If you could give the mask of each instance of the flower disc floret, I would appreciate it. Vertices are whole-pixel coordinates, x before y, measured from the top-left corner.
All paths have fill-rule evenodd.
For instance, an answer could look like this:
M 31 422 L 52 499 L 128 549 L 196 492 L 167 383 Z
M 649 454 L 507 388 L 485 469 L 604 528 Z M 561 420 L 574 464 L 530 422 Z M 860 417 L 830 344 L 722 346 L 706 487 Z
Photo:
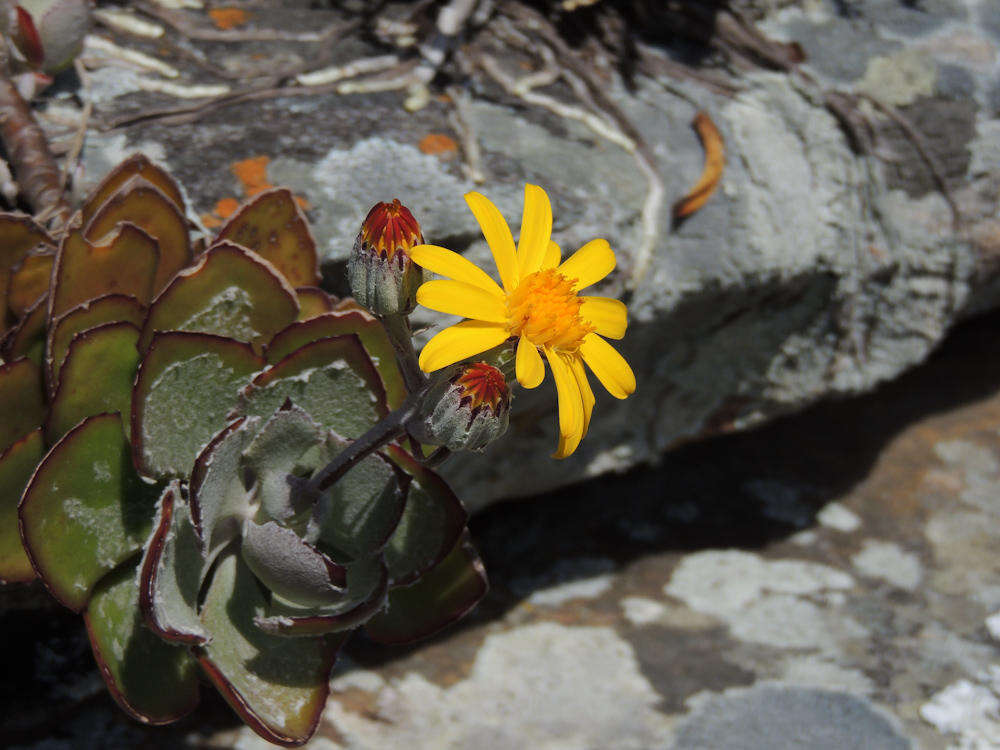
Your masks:
M 486 197 L 472 191 L 464 197 L 479 223 L 493 255 L 502 286 L 467 259 L 443 247 L 419 244 L 410 251 L 413 261 L 424 268 L 446 278 L 424 283 L 417 292 L 417 302 L 431 309 L 468 318 L 434 336 L 422 350 L 418 364 L 426 372 L 432 372 L 492 348 L 512 338 L 517 340 L 515 371 L 519 384 L 532 389 L 544 380 L 543 354 L 552 371 L 559 400 L 559 442 L 554 456 L 562 458 L 572 454 L 588 430 L 594 399 L 583 365 L 587 365 L 610 394 L 624 399 L 636 389 L 635 377 L 627 362 L 604 338 L 622 339 L 627 327 L 627 307 L 617 299 L 595 296 L 580 296 L 580 291 L 604 278 L 615 268 L 615 256 L 606 240 L 595 238 L 561 263 L 560 249 L 551 239 L 552 217 L 549 199 L 539 186 L 526 185 L 520 237 L 516 247 L 509 227 L 496 207 Z
M 522 279 L 515 290 L 507 296 L 508 331 L 515 337 L 525 336 L 530 343 L 540 347 L 551 347 L 560 351 L 577 352 L 586 335 L 594 331 L 594 326 L 584 321 L 580 314 L 583 301 L 576 293 L 573 286 L 575 280 L 569 279 L 554 269 L 547 269 L 533 273 Z

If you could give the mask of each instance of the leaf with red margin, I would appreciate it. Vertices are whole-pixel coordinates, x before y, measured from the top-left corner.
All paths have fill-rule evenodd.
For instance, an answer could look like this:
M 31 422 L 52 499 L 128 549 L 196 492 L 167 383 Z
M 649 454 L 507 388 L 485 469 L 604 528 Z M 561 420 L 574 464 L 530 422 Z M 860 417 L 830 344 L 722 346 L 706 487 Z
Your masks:
M 336 301 L 328 293 L 319 287 L 306 286 L 295 289 L 300 308 L 298 320 L 302 321 L 310 319 L 331 311 Z
M 90 417 L 72 430 L 50 450 L 35 472 L 24 494 L 19 510 L 21 535 L 34 568 L 55 598 L 73 611 L 80 611 L 89 600 L 91 590 L 104 575 L 141 549 L 150 532 L 157 489 L 143 482 L 133 470 L 119 415 L 115 413 Z
M 111 696 L 129 715 L 146 724 L 159 725 L 170 723 L 190 713 L 197 705 L 199 698 L 199 684 L 197 664 L 186 648 L 168 643 L 145 627 L 139 606 L 139 591 L 136 585 L 136 564 L 123 566 L 103 578 L 97 586 L 83 616 L 94 655 Z
M 391 586 L 395 587 L 412 583 L 441 562 L 456 545 L 467 523 L 468 515 L 463 505 L 442 477 L 394 444 L 385 448 L 388 458 L 412 478 L 403 515 L 384 550 L 386 561 L 390 572 Z
M 139 327 L 145 319 L 145 310 L 135 298 L 117 294 L 100 297 L 73 308 L 57 319 L 49 326 L 46 347 L 46 380 L 53 395 L 58 384 L 59 374 L 73 338 L 77 334 L 108 323 L 127 322 Z
M 394 350 L 382 324 L 366 313 L 357 311 L 327 313 L 309 320 L 293 323 L 275 335 L 267 347 L 265 354 L 269 363 L 274 363 L 308 343 L 322 339 L 351 334 L 358 336 L 380 375 L 385 389 L 388 407 L 393 410 L 401 406 L 407 396 L 405 384 L 396 361 Z
M 248 488 L 243 485 L 242 455 L 259 428 L 259 418 L 240 418 L 215 435 L 198 457 L 192 469 L 189 494 L 192 520 L 203 542 L 203 556 L 205 560 L 202 572 L 206 574 L 216 555 L 231 541 L 238 538 L 242 531 L 242 523 L 250 514 L 252 497 Z
M 46 231 L 29 216 L 21 214 L 5 213 L 0 213 L 0 269 L 10 269 L 18 265 L 21 261 L 31 250 L 39 245 L 45 245 L 53 249 L 56 243 Z
M 159 260 L 154 282 L 154 294 L 163 289 L 175 274 L 190 263 L 192 256 L 186 221 L 180 210 L 164 193 L 141 177 L 137 176 L 131 179 L 103 203 L 86 225 L 83 234 L 86 239 L 100 244 L 106 236 L 115 231 L 120 223 L 127 222 L 139 227 L 158 242 Z
M 132 387 L 139 362 L 138 341 L 139 329 L 130 323 L 115 321 L 78 334 L 72 340 L 45 426 L 46 438 L 51 445 L 84 418 L 101 413 L 117 412 L 121 414 L 127 437 L 130 430 L 130 414 L 132 395 Z
M 131 431 L 136 468 L 148 476 L 187 478 L 199 453 L 227 423 L 240 391 L 263 365 L 263 359 L 254 354 L 249 345 L 229 338 L 202 333 L 172 332 L 156 334 L 140 366 L 133 391 Z
M 13 270 L 9 281 L 8 306 L 15 316 L 22 318 L 29 309 L 45 294 L 49 287 L 51 272 L 54 264 L 55 254 L 48 250 L 27 255 Z
M 357 438 L 388 413 L 381 379 L 356 335 L 324 339 L 305 345 L 257 375 L 241 395 L 238 413 L 266 417 L 277 411 L 287 399 L 304 410 L 326 430 L 330 429 L 347 438 Z
M 4 450 L 14 442 L 40 426 L 45 416 L 45 407 L 42 389 L 40 367 L 25 357 L 0 366 L 0 451 Z
M 23 547 L 18 528 L 17 509 L 23 492 L 45 451 L 40 427 L 10 445 L 0 455 L 0 582 L 6 583 L 30 581 L 35 578 L 35 573 Z
M 47 314 L 47 295 L 39 299 L 26 313 L 22 320 L 9 330 L 0 344 L 0 351 L 5 359 L 12 360 L 21 357 L 25 357 L 40 365 L 44 354 Z
M 189 507 L 181 495 L 180 483 L 175 479 L 164 490 L 158 502 L 153 534 L 147 544 L 140 567 L 139 586 L 139 605 L 147 627 L 162 638 L 174 642 L 195 645 L 206 643 L 208 636 L 201 624 L 197 609 L 197 601 L 201 582 L 200 573 L 204 565 L 201 540 L 191 519 Z
M 87 198 L 82 208 L 82 220 L 85 225 L 106 201 L 134 177 L 139 177 L 158 189 L 184 214 L 186 210 L 182 193 L 176 181 L 164 170 L 150 161 L 146 155 L 139 153 L 126 159 L 108 173 L 99 185 Z
M 96 298 L 110 294 L 124 294 L 134 298 L 146 306 L 152 298 L 154 281 L 159 257 L 157 241 L 133 224 L 123 223 L 114 235 L 95 244 L 85 240 L 78 230 L 67 233 L 62 241 L 53 272 L 49 316 L 54 319 L 70 309 Z
M 367 635 L 377 642 L 389 644 L 405 644 L 431 636 L 458 620 L 474 608 L 488 590 L 488 582 L 483 564 L 466 533 L 446 558 L 412 585 L 390 590 L 386 610 L 372 617 L 364 626 Z
M 274 264 L 293 287 L 314 286 L 319 283 L 318 257 L 314 238 L 302 212 L 288 188 L 278 188 L 261 192 L 236 212 L 219 232 L 216 241 L 227 240 L 248 248 Z
M 251 343 L 259 349 L 280 330 L 296 319 L 299 309 L 294 292 L 272 265 L 250 251 L 230 243 L 215 244 L 191 267 L 178 274 L 151 306 L 141 340 L 142 349 L 146 348 L 156 331 L 187 331 L 213 334 Z
M 347 564 L 347 594 L 343 601 L 335 605 L 310 608 L 296 607 L 274 595 L 265 615 L 257 616 L 254 621 L 257 627 L 270 634 L 283 637 L 296 637 L 313 636 L 344 631 L 362 624 L 385 605 L 388 588 L 388 572 L 380 556 Z
M 297 746 L 305 743 L 316 731 L 329 691 L 328 679 L 339 649 L 346 637 L 280 638 L 265 633 L 254 626 L 254 618 L 265 610 L 266 601 L 250 569 L 234 554 L 222 559 L 217 567 L 202 608 L 202 622 L 213 639 L 207 645 L 194 648 L 204 671 L 230 705 L 251 728 L 269 742 L 286 746 Z

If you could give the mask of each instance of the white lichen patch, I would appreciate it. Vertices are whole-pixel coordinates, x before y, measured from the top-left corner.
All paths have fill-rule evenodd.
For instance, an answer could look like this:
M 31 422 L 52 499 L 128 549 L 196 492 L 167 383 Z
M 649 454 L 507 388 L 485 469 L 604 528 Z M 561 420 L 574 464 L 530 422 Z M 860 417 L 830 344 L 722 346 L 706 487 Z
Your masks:
M 1000 697 L 990 687 L 962 679 L 952 684 L 937 693 L 920 708 L 920 716 L 940 731 L 953 736 L 954 741 L 949 747 L 957 750 L 995 750 L 1000 736 Z
M 466 748 L 611 748 L 622 750 L 667 746 L 671 721 L 655 708 L 661 698 L 641 673 L 632 647 L 607 627 L 568 627 L 552 623 L 541 623 L 488 636 L 481 647 L 468 677 L 444 689 L 414 671 L 388 683 L 378 693 L 375 719 L 346 710 L 333 697 L 324 716 L 337 730 L 345 748 L 353 750 L 381 750 L 394 747 L 449 749 Z M 343 675 L 332 682 L 334 694 L 348 676 Z
M 854 531 L 861 527 L 861 520 L 856 514 L 840 503 L 836 502 L 830 502 L 817 515 L 817 519 L 821 525 L 841 532 L 849 533 Z
M 866 631 L 849 616 L 837 611 L 839 594 L 853 587 L 854 581 L 850 575 L 825 565 L 799 560 L 765 560 L 754 554 L 736 550 L 716 551 L 712 550 L 689 555 L 682 560 L 664 589 L 665 593 L 682 601 L 689 607 L 727 623 L 733 636 L 742 640 L 786 648 L 831 649 L 844 640 L 863 637 Z
M 625 617 L 632 625 L 641 626 L 656 622 L 665 616 L 668 608 L 660 602 L 644 597 L 624 597 L 620 603 Z
M 883 580 L 901 589 L 915 590 L 920 583 L 923 575 L 923 569 L 918 557 L 913 553 L 905 551 L 896 544 L 877 540 L 866 540 L 861 550 L 850 559 L 857 570 L 867 577 Z
M 867 695 L 874 692 L 875 687 L 871 680 L 859 670 L 849 668 L 823 658 L 811 656 L 792 656 L 783 663 L 780 677 L 772 682 L 781 684 L 837 690 L 858 694 Z
M 511 584 L 511 588 L 516 592 L 530 593 L 527 599 L 528 603 L 538 606 L 557 606 L 574 599 L 594 599 L 610 589 L 614 578 L 612 572 L 615 566 L 612 560 L 605 558 L 578 558 L 574 559 L 561 560 L 543 575 L 538 577 L 515 579 Z
M 858 90 L 871 96 L 883 103 L 895 106 L 904 106 L 922 97 L 933 96 L 938 67 L 928 55 L 914 50 L 905 50 L 895 54 L 871 58 L 864 76 L 857 86 Z

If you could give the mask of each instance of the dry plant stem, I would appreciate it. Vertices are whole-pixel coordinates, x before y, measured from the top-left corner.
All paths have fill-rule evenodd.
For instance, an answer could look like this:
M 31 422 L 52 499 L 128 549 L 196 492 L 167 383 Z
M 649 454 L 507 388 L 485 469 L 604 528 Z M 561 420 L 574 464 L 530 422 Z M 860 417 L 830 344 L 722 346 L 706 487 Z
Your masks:
M 482 166 L 482 157 L 479 142 L 474 130 L 469 110 L 469 96 L 456 86 L 446 89 L 454 109 L 449 114 L 449 121 L 460 138 L 465 162 L 464 166 L 467 177 L 477 184 L 482 184 L 486 179 Z
M 90 93 L 90 77 L 85 67 L 79 59 L 74 60 L 74 66 L 82 85 L 84 101 L 84 107 L 80 118 L 80 122 L 64 161 L 61 183 L 63 190 L 65 190 L 72 174 L 79 165 L 79 158 L 85 141 L 86 131 L 93 109 L 93 105 Z
M 402 315 L 388 315 L 379 317 L 387 333 L 394 350 L 397 362 L 401 371 L 407 391 L 411 394 L 421 391 L 427 385 L 427 379 L 419 367 L 416 353 L 413 346 L 412 334 L 407 317 Z
M 947 184 L 943 169 L 930 149 L 923 136 L 904 115 L 894 107 L 883 102 L 876 98 L 866 94 L 859 95 L 870 103 L 878 110 L 890 118 L 903 132 L 912 143 L 917 152 L 926 165 L 933 181 L 948 205 L 952 215 L 952 228 L 956 231 L 961 227 L 961 214 L 954 198 Z
M 367 456 L 403 434 L 407 422 L 413 417 L 421 392 L 409 397 L 400 408 L 385 417 L 368 431 L 354 441 L 331 461 L 328 465 L 314 474 L 311 479 L 302 486 L 303 499 L 308 502 L 333 485 L 349 470 Z
M 374 76 L 357 80 L 353 79 L 313 86 L 291 85 L 273 87 L 269 85 L 250 87 L 230 92 L 195 104 L 149 110 L 116 118 L 102 124 L 101 129 L 106 131 L 150 121 L 159 121 L 169 124 L 184 124 L 196 121 L 213 111 L 244 102 L 287 97 L 333 94 L 342 95 L 404 88 L 414 82 L 412 75 L 415 63 L 411 61 L 402 63 L 386 77 Z
M 7 76 L 0 74 L 0 134 L 25 199 L 35 214 L 65 220 L 68 210 L 64 202 L 61 176 L 50 151 L 47 137 L 35 119 L 30 108 Z

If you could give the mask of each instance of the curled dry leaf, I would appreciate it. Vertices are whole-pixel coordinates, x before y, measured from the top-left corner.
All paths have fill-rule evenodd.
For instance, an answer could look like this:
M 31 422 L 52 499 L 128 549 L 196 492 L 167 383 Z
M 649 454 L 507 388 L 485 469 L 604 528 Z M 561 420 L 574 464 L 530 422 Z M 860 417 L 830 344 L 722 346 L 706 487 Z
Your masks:
M 706 112 L 700 110 L 695 117 L 692 124 L 702 142 L 705 153 L 704 168 L 698 180 L 685 196 L 674 204 L 673 215 L 675 221 L 684 219 L 703 207 L 715 191 L 720 181 L 725 163 L 724 143 L 721 135 L 716 126 Z

